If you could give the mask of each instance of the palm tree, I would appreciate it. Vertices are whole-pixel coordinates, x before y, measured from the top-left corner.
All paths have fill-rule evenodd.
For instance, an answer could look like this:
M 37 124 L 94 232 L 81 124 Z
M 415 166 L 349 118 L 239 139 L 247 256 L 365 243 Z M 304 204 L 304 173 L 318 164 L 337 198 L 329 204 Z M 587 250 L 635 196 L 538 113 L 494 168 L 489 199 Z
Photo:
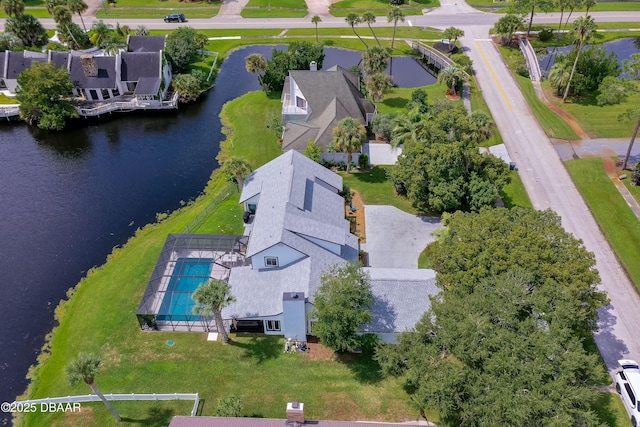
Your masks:
M 561 30 L 562 26 L 563 17 L 565 9 L 567 9 L 571 0 L 555 0 L 554 5 L 557 9 L 559 9 L 561 13 L 560 15 L 560 19 L 558 29 L 559 32 Z
M 50 15 L 54 16 L 54 9 L 58 6 L 65 4 L 64 0 L 44 0 L 44 3 L 46 8 Z
M 492 121 L 490 116 L 486 113 L 482 111 L 475 111 L 470 114 L 469 119 L 472 126 L 468 136 L 470 140 L 476 144 L 478 144 L 490 138 L 492 134 Z
M 139 25 L 136 29 L 135 31 L 135 35 L 140 36 L 149 36 L 150 34 L 150 33 L 147 27 L 143 25 Z
M 244 182 L 244 178 L 248 176 L 252 172 L 251 167 L 247 160 L 243 158 L 235 157 L 230 157 L 223 163 L 222 170 L 223 172 L 235 177 L 240 191 L 242 190 Z
M 567 6 L 569 10 L 569 13 L 563 27 L 563 31 L 567 26 L 569 21 L 575 9 L 576 8 L 581 6 L 584 4 L 584 0 L 568 0 L 568 4 Z M 594 0 L 589 0 L 592 1 L 596 1 Z
M 217 279 L 210 279 L 208 282 L 202 285 L 193 293 L 192 297 L 196 304 L 193 308 L 194 314 L 199 314 L 208 317 L 213 314 L 218 332 L 221 334 L 223 343 L 229 343 L 229 337 L 225 328 L 221 312 L 223 308 L 236 300 L 231 294 L 231 286 L 223 280 Z
M 371 26 L 371 24 L 376 22 L 376 17 L 374 13 L 370 11 L 365 11 L 367 12 L 364 12 L 361 19 L 362 21 L 363 22 L 367 24 L 375 39 L 379 47 L 381 45 L 376 35 Z
M 67 27 L 72 24 L 72 15 L 70 9 L 65 5 L 59 5 L 54 7 L 53 14 L 53 18 L 56 23 L 61 27 Z
M 262 74 L 261 73 L 266 69 L 267 63 L 264 55 L 255 53 L 250 55 L 246 59 L 246 69 L 247 71 L 257 75 L 260 85 L 263 86 Z
M 560 60 L 555 62 L 548 75 L 548 80 L 552 87 L 556 88 L 556 93 L 559 97 L 561 95 L 569 80 L 570 74 L 571 65 L 568 61 L 564 60 Z
M 588 16 L 590 9 L 596 5 L 596 0 L 581 0 L 582 4 L 587 7 L 586 8 L 585 17 Z
M 318 37 L 318 25 L 322 20 L 320 16 L 316 15 L 315 15 L 311 18 L 311 22 L 316 25 L 315 26 L 316 43 L 318 43 L 319 42 Z
M 405 18 L 404 14 L 400 8 L 399 7 L 395 7 L 388 12 L 388 17 L 387 15 L 388 22 L 392 22 L 393 20 L 394 25 L 391 49 L 395 48 L 394 47 L 395 38 L 397 25 L 397 22 L 400 21 L 404 22 Z
M 456 96 L 456 87 L 458 83 L 462 81 L 466 81 L 468 78 L 466 74 L 463 69 L 459 67 L 455 65 L 450 65 L 442 69 L 438 72 L 438 76 L 437 81 L 440 83 L 444 83 L 452 88 L 453 96 Z
M 451 40 L 453 40 L 453 45 L 455 48 L 458 38 L 464 36 L 464 31 L 458 28 L 454 27 L 448 27 L 448 28 L 444 30 L 443 35 L 449 42 L 449 51 L 453 50 L 451 43 Z
M 114 416 L 119 423 L 121 421 L 121 417 L 100 391 L 94 381 L 95 376 L 101 366 L 102 362 L 100 357 L 91 353 L 80 353 L 66 368 L 66 373 L 69 383 L 73 385 L 81 381 L 89 385 L 93 391 L 102 401 L 109 410 Z
M 18 17 L 23 15 L 25 7 L 23 0 L 1 0 L 0 3 L 5 13 L 10 17 Z
M 351 117 L 346 117 L 338 122 L 337 126 L 333 129 L 332 133 L 334 138 L 332 143 L 334 148 L 338 151 L 345 152 L 347 153 L 347 173 L 349 172 L 350 168 L 352 153 L 360 149 L 361 146 L 365 143 L 367 132 L 364 126 L 360 124 L 357 120 Z
M 354 33 L 360 40 L 365 46 L 365 48 L 368 48 L 368 46 L 364 40 L 359 36 L 355 30 L 355 26 L 361 23 L 362 21 L 361 17 L 357 14 L 353 12 L 351 12 L 345 17 L 345 21 L 351 26 L 352 30 Z
M 620 117 L 624 120 L 629 120 L 632 115 L 638 116 L 638 120 L 631 138 L 625 157 L 622 167 L 623 170 L 625 170 L 630 157 L 631 151 L 634 144 L 636 138 L 640 129 L 640 110 L 634 110 L 630 109 Z
M 591 38 L 597 27 L 596 23 L 594 21 L 589 15 L 585 17 L 579 17 L 574 23 L 573 33 L 576 38 L 577 46 L 577 51 L 575 60 L 567 84 L 562 101 L 565 102 L 569 92 L 571 81 L 575 72 L 575 71 L 581 51 L 587 41 Z
M 386 49 L 378 46 L 373 46 L 365 51 L 362 56 L 362 61 L 364 70 L 367 74 L 371 75 L 384 72 L 388 64 L 390 55 Z
M 111 32 L 113 27 L 109 24 L 104 23 L 104 21 L 100 20 L 98 22 L 93 24 L 90 31 L 92 32 L 90 39 L 94 46 L 99 48 L 103 47 L 103 43 Z
M 366 80 L 366 88 L 374 102 L 378 103 L 384 99 L 384 95 L 393 85 L 390 77 L 383 73 L 376 73 L 368 76 Z
M 81 20 L 84 31 L 87 32 L 85 24 L 82 15 L 88 8 L 88 5 L 83 1 L 85 0 L 68 0 L 67 4 L 69 9 L 72 13 L 74 13 L 78 14 Z

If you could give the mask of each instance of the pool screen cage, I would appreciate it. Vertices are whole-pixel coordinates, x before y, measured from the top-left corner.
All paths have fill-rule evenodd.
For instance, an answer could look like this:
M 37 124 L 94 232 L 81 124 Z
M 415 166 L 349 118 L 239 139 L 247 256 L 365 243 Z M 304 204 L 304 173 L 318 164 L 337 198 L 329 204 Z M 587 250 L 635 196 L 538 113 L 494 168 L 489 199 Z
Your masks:
M 215 323 L 212 318 L 194 314 L 193 309 L 194 303 L 191 297 L 196 288 L 210 279 L 228 280 L 232 266 L 246 266 L 245 255 L 248 236 L 169 234 L 166 240 L 137 311 L 137 318 L 141 328 L 145 330 L 204 331 L 215 330 Z

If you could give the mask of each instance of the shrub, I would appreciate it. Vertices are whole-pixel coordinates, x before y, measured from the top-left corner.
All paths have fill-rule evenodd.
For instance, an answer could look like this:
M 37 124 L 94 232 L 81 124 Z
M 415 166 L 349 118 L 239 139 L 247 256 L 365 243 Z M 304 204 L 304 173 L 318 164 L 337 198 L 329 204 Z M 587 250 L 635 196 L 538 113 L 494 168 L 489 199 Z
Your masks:
M 540 41 L 545 42 L 550 41 L 553 36 L 553 31 L 551 28 L 545 27 L 543 30 L 538 33 L 538 37 Z
M 529 72 L 525 58 L 521 56 L 519 56 L 514 62 L 515 72 L 519 75 L 524 77 L 529 78 Z
M 472 66 L 473 62 L 471 58 L 464 54 L 455 54 L 450 56 L 450 58 L 466 72 L 467 74 L 472 75 L 473 71 Z
M 352 201 L 352 194 L 350 189 L 347 185 L 343 185 L 343 189 L 337 193 L 344 198 L 345 202 L 345 204 L 350 204 Z
M 631 178 L 633 185 L 637 185 L 636 186 L 640 185 L 640 163 L 636 164 L 635 170 L 632 175 Z
M 367 154 L 361 154 L 359 157 L 358 162 L 358 166 L 360 169 L 364 169 L 368 167 L 369 165 L 369 159 Z

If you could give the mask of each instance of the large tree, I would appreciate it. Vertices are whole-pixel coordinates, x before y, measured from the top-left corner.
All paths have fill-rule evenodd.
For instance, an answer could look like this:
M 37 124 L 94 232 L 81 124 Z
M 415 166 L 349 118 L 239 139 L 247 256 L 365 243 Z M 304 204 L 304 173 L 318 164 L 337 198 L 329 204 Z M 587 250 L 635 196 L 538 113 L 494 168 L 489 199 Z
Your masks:
M 362 22 L 366 23 L 373 35 L 379 47 L 380 46 L 381 48 L 381 44 L 371 25 L 371 24 L 376 22 L 376 16 L 373 12 L 369 11 L 365 11 L 362 16 L 361 21 L 362 19 Z
M 88 6 L 85 2 L 84 0 L 68 0 L 68 7 L 71 12 L 77 14 L 80 18 L 82 23 L 83 29 L 85 32 L 87 31 L 82 15 L 88 8 Z
M 338 122 L 337 126 L 332 131 L 333 136 L 332 147 L 337 151 L 343 152 L 347 153 L 347 173 L 350 169 L 351 159 L 351 154 L 359 150 L 361 146 L 365 143 L 367 132 L 364 126 L 355 119 L 351 117 L 346 117 Z
M 323 272 L 320 279 L 320 285 L 315 293 L 314 302 L 314 309 L 312 314 L 317 320 L 314 324 L 313 333 L 320 338 L 323 344 L 336 351 L 352 351 L 361 345 L 362 337 L 359 333 L 362 327 L 372 320 L 371 310 L 374 300 L 371 290 L 369 275 L 357 263 L 347 263 L 332 266 Z
M 631 119 L 637 117 L 637 122 L 628 147 L 623 164 L 623 169 L 626 169 L 634 142 L 640 129 L 640 108 L 635 109 L 629 109 L 619 117 L 619 120 L 626 121 Z M 625 72 L 630 78 L 635 80 L 636 85 L 640 85 L 640 53 L 631 54 L 631 59 L 623 62 L 623 68 Z
M 563 97 L 563 102 L 566 102 L 569 92 L 572 79 L 582 50 L 584 46 L 591 38 L 597 27 L 593 19 L 589 15 L 584 17 L 579 17 L 574 23 L 573 35 L 574 35 L 576 42 L 576 56 Z
M 319 43 L 318 34 L 318 24 L 323 21 L 322 20 L 320 16 L 316 15 L 315 15 L 311 18 L 311 22 L 315 25 L 315 33 L 316 43 Z
M 367 76 L 365 84 L 367 91 L 374 102 L 377 103 L 381 102 L 384 98 L 384 96 L 393 86 L 392 82 L 390 77 L 383 73 L 376 73 Z
M 515 0 L 513 8 L 518 12 L 523 13 L 527 13 L 530 11 L 529 23 L 526 36 L 529 37 L 530 32 L 532 27 L 533 19 L 535 12 L 536 8 L 545 12 L 549 12 L 553 10 L 554 6 L 554 0 Z
M 364 41 L 356 31 L 354 27 L 361 23 L 362 23 L 362 19 L 358 14 L 354 12 L 349 12 L 345 18 L 345 20 L 351 27 L 353 32 L 365 46 L 365 49 L 369 48 L 368 47 L 367 43 Z
M 366 73 L 370 75 L 372 74 L 383 73 L 388 65 L 390 55 L 386 49 L 378 46 L 373 46 L 365 51 L 362 55 L 362 61 L 363 67 Z
M 402 334 L 398 347 L 387 346 L 379 350 L 377 357 L 386 373 L 403 376 L 412 391 L 411 401 L 419 409 L 436 407 L 442 419 L 447 419 L 454 425 L 486 426 L 577 425 L 589 426 L 600 425 L 590 410 L 599 360 L 597 355 L 586 353 L 582 342 L 595 325 L 598 308 L 607 303 L 606 296 L 596 288 L 599 281 L 594 258 L 575 237 L 563 229 L 559 216 L 552 212 L 521 208 L 509 210 L 485 208 L 478 213 L 456 213 L 445 219 L 446 231 L 430 250 L 441 294 L 431 299 L 431 308 L 412 332 Z
M 459 37 L 463 37 L 464 35 L 464 31 L 458 28 L 452 26 L 445 29 L 443 33 L 443 36 L 448 40 L 449 44 L 449 51 L 453 50 L 453 47 L 456 47 L 456 43 Z M 453 45 L 451 42 L 453 39 Z
M 439 83 L 443 83 L 451 88 L 452 93 L 453 97 L 457 95 L 456 88 L 461 82 L 468 80 L 469 77 L 463 69 L 455 64 L 453 64 L 443 68 L 439 71 L 437 79 Z
M 37 18 L 29 14 L 25 14 L 18 16 L 13 16 L 6 19 L 5 26 L 6 32 L 12 34 L 22 41 L 23 46 L 33 47 L 31 46 L 40 47 L 46 45 L 48 41 L 48 36 L 46 31 Z
M 202 285 L 193 293 L 192 297 L 196 304 L 193 308 L 194 314 L 199 314 L 207 317 L 213 315 L 217 327 L 217 331 L 221 336 L 223 343 L 228 343 L 229 337 L 225 328 L 221 312 L 224 307 L 235 301 L 235 297 L 231 296 L 231 288 L 229 284 L 223 280 L 216 279 L 212 279 Z
M 395 7 L 390 9 L 387 16 L 387 22 L 393 22 L 394 26 L 393 28 L 393 32 L 391 48 L 393 51 L 394 47 L 395 40 L 397 25 L 398 21 L 404 22 L 405 18 L 403 11 L 399 7 Z
M 91 353 L 80 353 L 73 361 L 69 363 L 65 370 L 69 383 L 73 385 L 81 381 L 90 386 L 93 391 L 102 401 L 119 423 L 122 419 L 118 413 L 108 401 L 98 388 L 94 381 L 95 377 L 101 366 L 103 360 L 98 356 Z
M 506 45 L 510 44 L 514 33 L 520 29 L 524 25 L 524 21 L 522 15 L 513 13 L 507 13 L 498 20 L 494 28 L 497 33 L 501 36 L 501 44 Z
M 2 8 L 8 17 L 16 17 L 21 16 L 24 12 L 25 7 L 23 0 L 0 0 L 0 4 Z
M 323 45 L 303 41 L 301 42 L 292 42 L 286 51 L 282 51 L 274 48 L 272 51 L 272 58 L 267 63 L 262 80 L 263 90 L 268 93 L 274 91 L 281 91 L 283 87 L 285 78 L 290 70 L 309 70 L 312 62 L 316 63 L 317 69 L 321 69 L 323 64 L 324 56 Z
M 34 62 L 30 68 L 22 72 L 18 77 L 17 82 L 19 87 L 17 91 L 17 98 L 20 103 L 20 117 L 32 125 L 36 125 L 41 129 L 60 130 L 64 128 L 68 119 L 80 116 L 78 112 L 66 99 L 72 91 L 73 87 L 69 74 L 65 68 L 57 68 L 51 63 L 44 63 Z
M 262 87 L 263 85 L 262 76 L 267 66 L 267 62 L 263 54 L 254 53 L 246 57 L 246 62 L 245 67 L 247 71 L 257 76 L 259 82 Z
M 168 35 L 166 39 L 165 50 L 171 62 L 173 71 L 177 73 L 188 71 L 190 66 L 197 58 L 198 49 L 197 38 L 197 31 L 190 27 L 180 27 Z
M 176 74 L 173 78 L 171 83 L 174 89 L 178 94 L 179 98 L 179 102 L 184 103 L 192 102 L 198 99 L 199 96 L 204 92 L 205 88 L 203 85 L 201 80 L 196 76 L 192 74 Z

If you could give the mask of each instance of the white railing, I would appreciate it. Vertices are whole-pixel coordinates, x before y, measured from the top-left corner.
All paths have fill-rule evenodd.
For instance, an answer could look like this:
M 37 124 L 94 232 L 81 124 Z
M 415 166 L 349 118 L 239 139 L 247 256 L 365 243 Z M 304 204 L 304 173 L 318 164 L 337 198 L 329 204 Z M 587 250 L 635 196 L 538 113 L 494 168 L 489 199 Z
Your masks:
M 176 91 L 170 100 L 164 101 L 153 100 L 147 101 L 141 100 L 137 100 L 125 102 L 121 101 L 111 102 L 91 108 L 77 108 L 78 112 L 83 116 L 95 116 L 114 111 L 154 109 L 177 108 L 178 93 Z
M 308 109 L 301 108 L 297 106 L 291 102 L 290 94 L 285 94 L 284 93 L 282 103 L 283 101 L 282 112 L 283 115 L 287 114 L 294 115 L 306 115 L 311 113 Z
M 16 105 L 12 104 L 10 105 L 0 105 L 0 117 L 10 117 L 19 115 L 19 105 Z
M 453 61 L 447 56 L 443 54 L 437 50 L 427 45 L 420 43 L 412 42 L 412 48 L 420 52 L 420 53 L 429 55 L 430 57 L 432 56 L 436 58 L 441 61 L 443 66 L 448 66 L 453 64 Z
M 103 394 L 108 401 L 154 401 L 177 400 L 194 400 L 194 405 L 190 416 L 196 416 L 199 403 L 199 393 L 186 393 L 158 394 L 154 393 L 150 394 L 138 394 L 132 393 L 130 394 Z M 14 401 L 11 405 L 26 407 L 54 404 L 69 403 L 96 402 L 101 401 L 100 397 L 94 394 L 84 395 L 60 397 L 38 399 L 22 401 Z
M 533 81 L 541 81 L 542 74 L 537 57 L 534 50 L 531 45 L 526 38 L 521 36 L 518 40 L 519 46 L 525 58 L 530 75 L 530 79 Z

